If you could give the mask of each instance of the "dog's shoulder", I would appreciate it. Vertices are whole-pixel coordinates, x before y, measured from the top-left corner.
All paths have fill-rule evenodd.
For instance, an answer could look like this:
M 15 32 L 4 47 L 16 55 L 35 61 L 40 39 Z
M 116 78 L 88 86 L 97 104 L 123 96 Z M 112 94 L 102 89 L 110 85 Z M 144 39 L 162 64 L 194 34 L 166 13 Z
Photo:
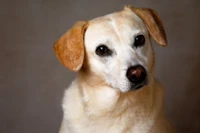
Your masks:
M 77 117 L 81 114 L 83 110 L 82 111 L 83 106 L 81 102 L 80 95 L 81 95 L 79 91 L 80 91 L 78 87 L 79 87 L 78 82 L 77 80 L 74 80 L 69 87 L 65 90 L 62 106 L 64 113 L 64 117 L 70 117 L 66 119 L 76 119 L 76 117 Z M 77 109 L 74 109 L 75 108 Z

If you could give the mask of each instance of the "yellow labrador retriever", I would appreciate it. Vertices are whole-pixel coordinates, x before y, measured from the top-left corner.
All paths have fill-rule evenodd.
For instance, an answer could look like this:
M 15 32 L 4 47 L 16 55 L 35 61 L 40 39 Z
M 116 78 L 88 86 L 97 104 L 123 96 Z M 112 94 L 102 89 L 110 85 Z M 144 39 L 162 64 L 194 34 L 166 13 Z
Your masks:
M 145 8 L 137 8 L 130 6 L 125 6 L 124 10 L 110 14 L 87 21 L 78 22 L 59 39 L 55 42 L 54 49 L 58 58 L 64 66 L 73 71 L 78 72 L 78 76 L 72 83 L 69 88 L 65 91 L 63 102 L 63 108 L 64 114 L 62 124 L 59 133 L 173 133 L 171 126 L 165 118 L 163 108 L 163 87 L 154 77 L 154 55 L 150 38 L 151 37 L 159 44 L 166 47 L 167 43 L 166 35 L 161 21 L 158 15 L 154 10 Z

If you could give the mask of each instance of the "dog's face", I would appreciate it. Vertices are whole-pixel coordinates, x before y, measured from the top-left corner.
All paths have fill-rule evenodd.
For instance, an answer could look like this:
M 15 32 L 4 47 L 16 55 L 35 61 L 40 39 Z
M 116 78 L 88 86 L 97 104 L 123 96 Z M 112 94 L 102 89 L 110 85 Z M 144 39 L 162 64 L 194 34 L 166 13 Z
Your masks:
M 150 82 L 153 75 L 154 64 L 154 60 L 151 42 L 150 37 L 151 36 L 160 44 L 164 46 L 166 45 L 166 39 L 163 27 L 159 18 L 156 18 L 154 22 L 149 24 L 148 19 L 143 16 L 148 15 L 149 12 L 145 12 L 146 10 L 137 9 L 132 7 L 127 7 L 122 11 L 118 12 L 94 19 L 86 23 L 79 24 L 78 28 L 75 30 L 71 31 L 70 35 L 66 35 L 73 37 L 72 32 L 77 32 L 78 29 L 81 35 L 82 40 L 79 40 L 78 45 L 79 52 L 76 55 L 79 54 L 76 60 L 71 57 L 66 65 L 65 61 L 66 55 L 62 58 L 64 51 L 62 44 L 66 47 L 63 43 L 66 39 L 73 40 L 78 38 L 63 37 L 56 43 L 55 47 L 57 54 L 62 63 L 72 70 L 76 71 L 81 69 L 82 66 L 89 66 L 84 68 L 85 69 L 100 79 L 104 79 L 107 85 L 119 90 L 122 92 L 126 92 L 131 90 L 138 89 L 146 85 Z M 77 65 L 72 67 L 69 65 L 70 60 L 78 61 Z M 157 27 L 152 30 L 152 25 Z M 153 17 L 150 13 L 151 20 L 156 14 Z M 62 51 L 61 56 L 58 51 Z M 83 43 L 84 47 L 79 43 Z M 67 49 L 71 49 L 72 45 Z M 73 56 L 71 54 L 66 56 Z M 85 62 L 88 65 L 84 65 Z
M 153 53 L 151 43 L 149 36 L 149 33 L 145 25 L 142 21 L 137 15 L 130 11 L 126 10 L 112 14 L 107 15 L 100 18 L 95 19 L 90 22 L 85 34 L 85 49 L 88 60 L 88 63 L 91 68 L 91 71 L 97 75 L 102 76 L 105 80 L 107 84 L 124 92 L 141 87 L 147 84 L 150 79 L 153 66 Z M 133 81 L 128 78 L 127 74 L 130 68 L 136 66 L 140 66 L 144 68 L 143 73 L 145 74 L 143 78 L 139 83 Z M 137 75 L 140 77 L 141 75 Z

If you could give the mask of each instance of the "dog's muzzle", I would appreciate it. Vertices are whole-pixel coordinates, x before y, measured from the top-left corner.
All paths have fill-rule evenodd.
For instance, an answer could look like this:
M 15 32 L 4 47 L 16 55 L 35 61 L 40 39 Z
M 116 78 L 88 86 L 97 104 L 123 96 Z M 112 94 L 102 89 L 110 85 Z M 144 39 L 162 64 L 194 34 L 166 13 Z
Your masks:
M 140 65 L 135 65 L 137 66 L 132 66 L 128 68 L 126 75 L 126 76 L 131 83 L 132 83 L 131 90 L 139 89 L 139 88 L 143 87 L 146 83 L 146 79 L 147 75 L 146 71 L 144 67 Z

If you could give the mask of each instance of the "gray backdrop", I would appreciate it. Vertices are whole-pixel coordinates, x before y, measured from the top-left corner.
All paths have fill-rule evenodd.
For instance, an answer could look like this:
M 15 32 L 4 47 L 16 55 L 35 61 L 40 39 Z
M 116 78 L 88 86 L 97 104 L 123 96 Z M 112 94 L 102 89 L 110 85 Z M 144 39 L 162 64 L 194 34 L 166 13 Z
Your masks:
M 58 132 L 62 116 L 61 104 L 64 88 L 67 87 L 75 75 L 60 64 L 55 55 L 52 47 L 56 39 L 57 39 L 78 20 L 88 20 L 95 17 L 123 9 L 123 5 L 130 4 L 136 6 L 153 8 L 159 13 L 165 27 L 168 38 L 169 45 L 166 49 L 159 46 L 154 42 L 154 47 L 156 55 L 156 75 L 162 82 L 166 88 L 165 106 L 166 114 L 176 129 L 178 133 L 200 133 L 200 81 L 199 77 L 200 73 L 200 46 L 199 42 L 200 38 L 200 0 L 165 0 L 163 1 L 157 0 L 93 0 L 19 0 L 11 1 L 1 0 L 0 3 L 0 78 L 0 133 L 54 133 Z

